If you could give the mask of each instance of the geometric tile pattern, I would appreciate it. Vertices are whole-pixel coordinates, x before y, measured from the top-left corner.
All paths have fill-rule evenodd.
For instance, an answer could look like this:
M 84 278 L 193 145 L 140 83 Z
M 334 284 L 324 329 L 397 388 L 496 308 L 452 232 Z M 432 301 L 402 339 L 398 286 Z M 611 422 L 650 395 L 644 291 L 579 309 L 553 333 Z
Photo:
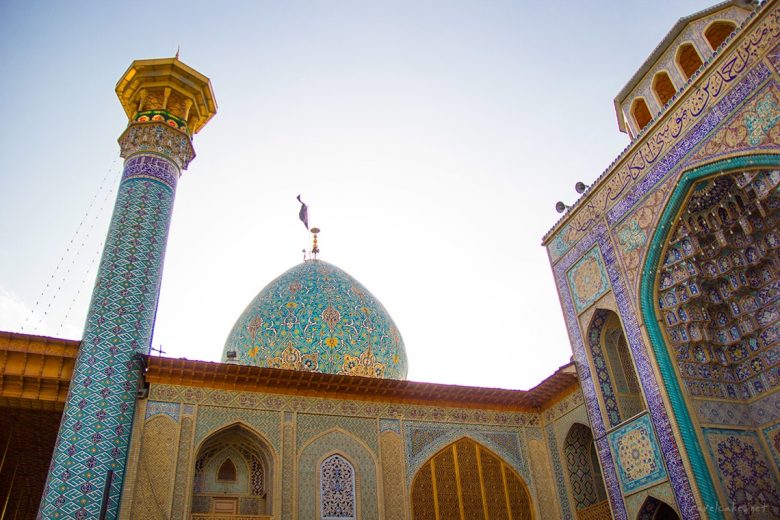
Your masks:
M 173 520 L 182 520 L 184 516 L 184 499 L 186 492 L 186 488 L 189 487 L 188 473 L 191 454 L 193 423 L 192 417 L 185 417 L 182 421 L 179 439 L 179 451 L 176 466 L 176 473 L 174 486 L 173 503 L 171 518 Z
M 561 508 L 561 513 L 560 518 L 563 520 L 572 520 L 573 516 L 571 510 L 568 498 L 568 494 L 566 487 L 564 473 L 559 454 L 559 450 L 552 424 L 548 424 L 545 429 L 547 440 L 547 447 L 551 455 L 553 472 Z
M 614 313 L 601 309 L 597 309 L 593 316 L 587 337 L 593 363 L 604 403 L 605 412 L 611 426 L 617 426 L 621 421 L 621 414 L 618 405 L 617 398 L 613 389 L 611 375 L 602 350 L 602 332 L 609 316 Z
M 145 421 L 156 415 L 163 414 L 171 417 L 174 421 L 178 422 L 179 418 L 179 413 L 180 407 L 179 403 L 172 403 L 149 401 L 148 400 L 145 412 Z
M 107 518 L 112 519 L 117 516 L 141 366 L 138 354 L 148 353 L 174 196 L 175 181 L 180 172 L 172 162 L 155 155 L 134 155 L 126 161 L 89 311 L 83 339 L 74 370 L 40 513 L 42 518 L 98 518 L 105 489 L 108 485 Z
M 299 414 L 296 422 L 297 428 L 297 433 L 296 437 L 298 451 L 307 442 L 318 434 L 331 429 L 338 428 L 349 432 L 366 443 L 371 450 L 377 453 L 379 448 L 378 441 L 378 433 L 375 419 L 365 418 L 318 415 Z
M 723 490 L 729 501 L 729 506 L 738 520 L 780 518 L 780 496 L 776 479 L 756 434 L 752 431 L 717 429 L 704 429 L 704 433 L 714 465 L 718 468 L 718 472 Z
M 595 247 L 587 253 L 571 268 L 567 274 L 569 284 L 577 313 L 581 312 L 591 305 L 609 289 L 609 283 L 605 271 L 603 262 L 598 247 Z
M 381 435 L 381 461 L 384 498 L 385 518 L 390 519 L 396 518 L 400 519 L 404 518 L 406 492 L 404 482 L 404 466 L 403 444 L 399 434 L 392 431 L 383 431 Z
M 161 384 L 152 384 L 150 390 L 150 399 L 157 401 L 178 402 L 186 405 L 205 405 L 222 408 L 229 414 L 241 408 L 244 412 L 264 410 L 278 412 L 291 412 L 352 417 L 373 417 L 440 422 L 447 423 L 493 425 L 508 427 L 539 427 L 541 422 L 539 413 L 497 411 L 468 408 L 454 408 L 366 401 L 351 401 L 289 395 L 234 391 L 230 392 L 214 389 Z
M 666 478 L 666 472 L 650 419 L 647 415 L 643 415 L 609 434 L 609 440 L 611 449 L 618 467 L 618 472 L 623 490 L 628 494 L 648 485 L 657 482 Z
M 564 454 L 576 510 L 583 509 L 600 501 L 595 488 L 599 485 L 603 490 L 603 483 L 594 479 L 597 475 L 592 464 L 592 454 L 595 450 L 591 432 L 586 426 L 579 424 L 574 424 L 567 435 L 564 445 Z
M 238 423 L 248 426 L 255 434 L 259 434 L 274 450 L 278 450 L 280 446 L 280 413 L 276 412 L 248 409 L 238 409 L 208 406 L 199 406 L 198 411 L 195 434 L 195 443 L 197 444 L 212 433 L 225 427 Z
M 417 470 L 437 452 L 459 438 L 468 437 L 487 447 L 505 460 L 529 485 L 532 483 L 527 454 L 523 440 L 518 432 L 499 427 L 473 427 L 466 425 L 447 423 L 426 423 L 414 421 L 404 422 L 404 428 L 406 447 L 407 480 L 410 482 Z
M 252 301 L 236 322 L 226 341 L 223 356 L 224 362 L 229 352 L 235 353 L 235 360 L 242 365 L 280 368 L 327 373 L 398 379 L 405 379 L 407 372 L 407 360 L 403 341 L 397 328 L 384 306 L 360 283 L 338 267 L 320 260 L 307 260 L 287 271 L 267 285 Z
M 143 445 L 137 471 L 137 484 L 133 498 L 128 496 L 124 499 L 133 501 L 132 518 L 153 518 L 161 514 L 167 517 L 171 501 L 172 490 L 169 484 L 175 469 L 178 425 L 165 415 L 159 415 L 145 423 L 142 441 Z
M 766 442 L 774 459 L 776 467 L 780 469 L 780 423 L 766 428 L 762 431 Z

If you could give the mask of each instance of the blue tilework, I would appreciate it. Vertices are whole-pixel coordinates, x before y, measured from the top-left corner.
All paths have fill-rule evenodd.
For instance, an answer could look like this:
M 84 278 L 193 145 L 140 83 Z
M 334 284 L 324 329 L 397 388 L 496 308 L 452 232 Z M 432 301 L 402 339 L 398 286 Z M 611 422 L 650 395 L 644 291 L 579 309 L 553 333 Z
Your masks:
M 407 373 L 407 358 L 401 335 L 389 314 L 378 300 L 361 284 L 341 269 L 321 260 L 308 260 L 292 268 L 266 286 L 254 299 L 238 319 L 227 339 L 222 361 L 227 361 L 227 352 L 234 350 L 239 364 L 330 373 L 404 379 Z
M 617 463 L 618 471 L 622 487 L 627 495 L 639 489 L 666 479 L 666 472 L 652 425 L 648 416 L 643 415 L 611 432 L 608 437 L 613 456 Z
M 568 271 L 567 276 L 577 312 L 581 312 L 597 301 L 603 295 L 609 290 L 609 284 L 604 269 L 604 265 L 597 247 L 595 247 L 587 253 Z
M 607 429 L 601 414 L 595 386 L 586 355 L 585 346 L 568 288 L 566 274 L 572 264 L 595 245 L 599 245 L 613 292 L 622 318 L 627 340 L 648 407 L 664 456 L 670 479 L 676 492 L 675 497 L 683 510 L 691 511 L 689 518 L 700 518 L 679 449 L 676 443 L 662 397 L 642 338 L 634 308 L 621 273 L 613 245 L 603 223 L 591 230 L 589 234 L 569 251 L 553 269 L 577 368 L 596 444 L 604 441 Z M 602 458 L 603 475 L 612 506 L 613 515 L 626 515 L 616 469 L 611 463 L 609 448 L 605 443 L 605 450 L 599 450 L 600 456 L 609 456 L 609 462 Z
M 548 424 L 545 429 L 548 447 L 551 457 L 553 469 L 553 475 L 555 480 L 557 492 L 559 498 L 561 509 L 560 519 L 565 520 L 572 520 L 573 518 L 565 482 L 565 478 L 553 427 L 553 424 Z
M 176 403 L 149 401 L 148 400 L 145 411 L 145 421 L 156 415 L 166 415 L 177 422 L 179 421 L 180 411 L 180 404 Z
M 107 519 L 113 519 L 117 516 L 138 385 L 142 375 L 139 354 L 146 354 L 150 344 L 174 195 L 174 191 L 168 183 L 150 179 L 162 168 L 167 168 L 168 178 L 177 178 L 179 171 L 172 163 L 153 156 L 136 155 L 125 162 L 125 178 L 120 185 L 84 333 L 68 395 L 51 466 L 39 513 L 40 518 L 96 519 L 99 515 L 103 493 L 109 470 L 114 472 L 109 494 Z
M 407 478 L 410 484 L 417 470 L 421 467 L 438 451 L 464 437 L 470 438 L 492 451 L 501 458 L 521 476 L 529 486 L 533 485 L 525 444 L 516 431 L 508 430 L 502 427 L 478 426 L 447 423 L 433 423 L 413 421 L 406 421 L 404 425 Z

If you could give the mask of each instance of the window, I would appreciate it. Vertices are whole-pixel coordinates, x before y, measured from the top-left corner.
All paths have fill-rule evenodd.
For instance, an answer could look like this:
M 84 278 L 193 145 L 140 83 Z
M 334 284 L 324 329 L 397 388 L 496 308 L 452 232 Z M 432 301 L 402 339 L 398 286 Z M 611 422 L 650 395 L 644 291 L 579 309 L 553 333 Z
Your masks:
M 638 128 L 639 132 L 651 121 L 652 117 L 645 101 L 641 98 L 638 98 L 633 101 L 631 112 L 634 118 Z
M 661 105 L 665 105 L 674 95 L 676 90 L 669 76 L 666 72 L 661 71 L 654 76 L 653 83 L 653 89 Z
M 342 456 L 335 454 L 324 460 L 320 467 L 321 520 L 352 520 L 356 519 L 355 480 L 355 474 L 353 466 Z
M 713 50 L 716 50 L 736 28 L 735 23 L 724 21 L 717 21 L 710 25 L 705 31 L 704 35 Z
M 693 75 L 703 64 L 702 60 L 692 43 L 686 43 L 681 45 L 677 53 L 677 62 L 686 79 L 690 79 Z

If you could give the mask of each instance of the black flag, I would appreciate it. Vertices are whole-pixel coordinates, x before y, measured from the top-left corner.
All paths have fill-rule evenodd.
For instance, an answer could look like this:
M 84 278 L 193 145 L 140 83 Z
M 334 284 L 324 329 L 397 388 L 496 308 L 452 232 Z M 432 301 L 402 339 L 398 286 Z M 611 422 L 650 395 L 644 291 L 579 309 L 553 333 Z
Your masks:
M 309 229 L 308 216 L 308 207 L 301 199 L 299 194 L 296 199 L 301 203 L 301 207 L 299 211 L 299 218 L 305 226 L 307 230 Z

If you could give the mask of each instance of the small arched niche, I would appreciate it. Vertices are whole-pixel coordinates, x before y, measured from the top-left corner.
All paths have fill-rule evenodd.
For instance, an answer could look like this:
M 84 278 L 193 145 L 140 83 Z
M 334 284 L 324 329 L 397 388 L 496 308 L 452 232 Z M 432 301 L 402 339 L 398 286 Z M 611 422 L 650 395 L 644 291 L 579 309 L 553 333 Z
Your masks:
M 637 520 L 680 520 L 680 518 L 676 511 L 669 505 L 667 503 L 652 496 L 648 496 L 637 514 Z
M 638 131 L 643 130 L 652 119 L 648 106 L 643 98 L 636 98 L 631 105 L 631 113 L 636 123 Z
M 583 424 L 575 423 L 570 429 L 565 439 L 563 448 L 570 487 L 578 518 L 610 518 L 610 511 L 607 496 L 591 430 Z
M 611 311 L 603 309 L 597 309 L 590 324 L 587 337 L 591 356 L 604 403 L 606 416 L 610 426 L 615 426 L 642 412 L 645 408 L 636 371 L 623 328 L 618 315 Z
M 653 83 L 653 90 L 662 106 L 666 104 L 674 95 L 676 90 L 669 76 L 665 71 L 661 71 L 654 76 Z
M 716 21 L 708 26 L 704 33 L 705 38 L 713 50 L 716 50 L 736 28 L 736 26 L 733 22 L 727 21 Z
M 681 71 L 686 79 L 690 79 L 697 70 L 702 66 L 703 62 L 698 52 L 692 43 L 686 42 L 679 47 L 676 56 L 677 63 Z
M 411 493 L 412 520 L 465 520 L 511 518 L 515 520 L 532 520 L 534 516 L 531 498 L 524 481 L 503 459 L 472 439 L 462 438 L 444 448 L 430 458 L 417 472 L 412 482 Z
M 272 464 L 273 458 L 268 447 L 259 437 L 244 426 L 236 424 L 214 434 L 204 441 L 196 457 L 193 481 L 192 515 L 266 515 L 272 512 L 272 496 L 270 489 L 273 468 Z

